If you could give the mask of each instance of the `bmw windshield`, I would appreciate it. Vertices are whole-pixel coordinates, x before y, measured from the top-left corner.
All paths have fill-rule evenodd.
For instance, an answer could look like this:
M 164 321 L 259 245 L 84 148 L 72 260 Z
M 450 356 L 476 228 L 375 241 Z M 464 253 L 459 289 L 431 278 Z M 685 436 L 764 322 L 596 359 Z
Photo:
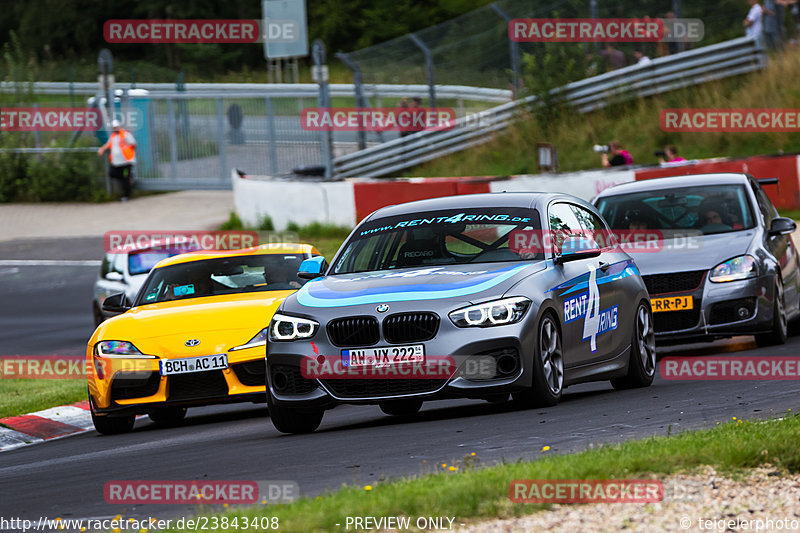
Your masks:
M 512 251 L 509 247 L 509 239 L 513 230 L 540 230 L 539 215 L 536 210 L 516 208 L 475 208 L 459 210 L 422 212 L 382 218 L 365 223 L 357 229 L 343 248 L 331 270 L 331 274 L 342 274 L 424 266 L 441 266 L 471 263 L 505 262 L 543 259 L 543 255 Z

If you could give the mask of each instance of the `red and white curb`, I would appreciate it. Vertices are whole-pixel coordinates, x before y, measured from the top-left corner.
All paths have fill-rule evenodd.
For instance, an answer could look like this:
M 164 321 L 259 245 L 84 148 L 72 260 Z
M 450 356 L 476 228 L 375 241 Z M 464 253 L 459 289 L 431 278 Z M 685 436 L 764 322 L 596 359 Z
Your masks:
M 42 442 L 85 432 L 94 429 L 90 413 L 88 400 L 70 405 L 55 407 L 20 416 L 0 418 L 0 452 L 31 444 Z

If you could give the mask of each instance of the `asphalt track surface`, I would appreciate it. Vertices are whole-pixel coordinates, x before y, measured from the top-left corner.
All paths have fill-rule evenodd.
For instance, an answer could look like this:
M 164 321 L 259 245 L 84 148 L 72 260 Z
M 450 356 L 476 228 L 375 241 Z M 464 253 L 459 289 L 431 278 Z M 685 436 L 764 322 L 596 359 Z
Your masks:
M 609 443 L 712 426 L 736 418 L 765 418 L 798 409 L 800 385 L 797 381 L 666 381 L 657 376 L 651 388 L 617 392 L 606 382 L 567 388 L 561 403 L 553 408 L 520 410 L 510 405 L 465 400 L 427 403 L 417 418 L 401 419 L 384 416 L 377 406 L 343 406 L 327 412 L 319 430 L 311 435 L 286 436 L 273 429 L 264 405 L 247 404 L 191 409 L 183 427 L 157 430 L 147 418 L 139 419 L 132 434 L 104 437 L 92 432 L 0 453 L 0 516 L 36 519 L 41 516 L 53 518 L 191 516 L 198 506 L 162 505 L 119 506 L 106 504 L 102 493 L 105 483 L 112 480 L 278 480 L 298 482 L 302 495 L 315 495 L 347 484 L 366 485 L 383 479 L 434 471 L 441 462 L 450 463 L 475 451 L 482 464 L 541 457 L 542 446 L 550 446 L 550 454 L 586 449 L 592 444 Z M 0 243 L 0 355 L 81 354 L 92 330 L 90 309 L 91 287 L 99 268 L 89 265 L 8 264 L 9 260 L 71 259 L 99 259 L 101 244 L 91 239 L 51 242 L 49 252 L 21 243 Z M 800 349 L 800 336 L 791 336 L 787 345 L 759 350 L 748 336 L 715 343 L 660 349 L 660 354 L 704 356 L 725 352 L 735 355 L 796 355 Z

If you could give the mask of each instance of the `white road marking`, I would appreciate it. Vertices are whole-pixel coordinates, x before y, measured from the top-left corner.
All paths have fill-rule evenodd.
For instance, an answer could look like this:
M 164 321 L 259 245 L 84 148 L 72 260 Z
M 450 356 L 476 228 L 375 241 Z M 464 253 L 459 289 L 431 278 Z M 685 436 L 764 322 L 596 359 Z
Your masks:
M 22 433 L 9 428 L 0 426 L 0 450 L 5 451 L 36 442 L 41 442 L 43 439 Z
M 78 428 L 85 429 L 93 428 L 90 411 L 69 405 L 46 409 L 29 414 L 74 426 Z
M 0 266 L 4 267 L 25 266 L 89 266 L 96 267 L 101 265 L 101 260 L 0 260 Z

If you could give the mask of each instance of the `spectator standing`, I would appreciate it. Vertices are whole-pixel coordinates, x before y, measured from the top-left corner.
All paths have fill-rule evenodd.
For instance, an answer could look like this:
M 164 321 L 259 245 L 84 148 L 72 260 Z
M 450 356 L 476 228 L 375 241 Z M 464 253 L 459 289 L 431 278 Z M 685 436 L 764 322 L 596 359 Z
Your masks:
M 778 22 L 777 12 L 778 8 L 776 0 L 764 0 L 764 5 L 762 9 L 762 15 L 763 31 L 768 48 L 772 50 L 776 50 L 780 48 L 781 44 L 781 37 Z
M 399 105 L 399 106 L 403 111 L 400 112 L 404 114 L 409 107 L 409 106 L 407 97 L 403 97 Z M 399 132 L 400 136 L 400 137 L 404 137 L 410 134 L 410 132 L 405 130 L 403 130 Z
M 758 3 L 758 0 L 748 0 L 748 2 L 751 7 L 746 18 L 744 19 L 743 24 L 745 28 L 745 35 L 748 37 L 753 37 L 760 38 L 762 33 L 762 28 L 763 20 L 762 22 L 763 12 L 761 7 Z
M 622 148 L 619 141 L 614 140 L 608 143 L 608 153 L 603 153 L 601 157 L 601 162 L 603 167 L 630 165 L 634 163 L 634 161 L 630 153 Z
M 136 145 L 136 141 L 133 135 L 129 132 L 123 129 L 119 120 L 112 120 L 112 133 L 106 143 L 97 150 L 98 156 L 102 156 L 105 151 L 109 151 L 109 177 L 120 181 L 123 189 L 123 195 L 120 201 L 127 201 L 131 194 L 134 177 L 133 174 L 133 166 L 136 161 L 135 153 Z
M 420 97 L 414 97 L 410 106 L 411 114 L 413 122 L 410 131 L 413 133 L 424 130 L 425 119 L 426 111 L 422 107 L 422 101 Z
M 797 17 L 800 12 L 798 9 L 798 0 L 777 0 L 778 6 L 778 22 L 779 30 L 783 40 L 785 41 L 787 37 L 792 41 L 793 41 L 798 28 L 798 24 Z M 783 19 L 787 8 L 789 13 L 790 21 L 790 31 L 787 36 Z
M 606 48 L 601 53 L 605 61 L 608 70 L 615 70 L 627 66 L 627 60 L 624 53 L 614 47 L 611 43 L 607 43 Z
M 669 54 L 675 54 L 680 52 L 680 43 L 673 40 L 667 43 L 668 51 Z M 671 24 L 673 28 L 675 27 L 674 23 L 676 16 L 673 11 L 668 11 L 665 16 L 665 19 L 668 19 L 668 24 Z

